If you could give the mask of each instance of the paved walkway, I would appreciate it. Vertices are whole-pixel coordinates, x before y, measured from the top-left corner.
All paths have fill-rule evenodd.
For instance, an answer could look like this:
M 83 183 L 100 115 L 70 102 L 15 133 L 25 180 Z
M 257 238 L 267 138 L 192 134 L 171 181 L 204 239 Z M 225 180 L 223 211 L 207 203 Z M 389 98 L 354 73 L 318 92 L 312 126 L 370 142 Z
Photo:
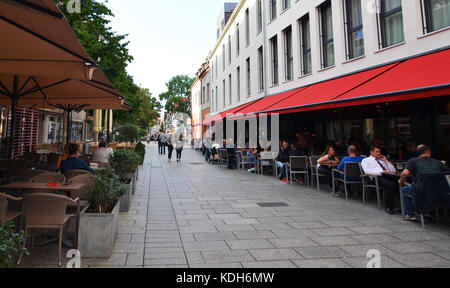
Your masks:
M 448 223 L 429 224 L 425 231 L 418 224 L 404 222 L 400 216 L 390 216 L 378 210 L 374 204 L 363 205 L 359 200 L 338 199 L 322 192 L 299 185 L 292 186 L 280 182 L 269 176 L 261 176 L 223 169 L 205 164 L 200 154 L 189 149 L 185 149 L 182 163 L 168 162 L 166 158 L 158 155 L 156 146 L 147 147 L 146 163 L 141 169 L 138 189 L 132 200 L 130 213 L 121 214 L 119 231 L 112 257 L 108 259 L 83 259 L 83 267 L 169 267 L 173 268 L 204 267 L 256 268 L 291 267 L 352 267 L 365 268 L 369 259 L 365 257 L 370 249 L 378 249 L 382 256 L 382 267 L 450 267 L 450 227 Z M 56 258 L 43 262 L 36 255 L 29 257 L 28 264 L 53 264 Z M 284 207 L 260 207 L 261 203 L 276 203 L 284 203 Z M 48 246 L 45 253 L 53 253 Z M 38 251 L 41 256 L 45 251 Z

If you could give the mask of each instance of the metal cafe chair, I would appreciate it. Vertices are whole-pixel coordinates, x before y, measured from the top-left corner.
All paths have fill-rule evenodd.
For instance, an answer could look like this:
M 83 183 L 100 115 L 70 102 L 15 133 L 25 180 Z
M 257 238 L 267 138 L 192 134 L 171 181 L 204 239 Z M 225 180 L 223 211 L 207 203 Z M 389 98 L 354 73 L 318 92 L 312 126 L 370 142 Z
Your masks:
M 345 165 L 344 169 L 344 173 L 342 174 L 342 172 L 336 169 L 333 169 L 332 174 L 333 188 L 333 192 L 336 193 L 336 191 L 335 187 L 336 181 L 341 182 L 344 184 L 345 194 L 346 194 L 346 198 L 348 201 L 349 196 L 347 184 L 362 184 L 362 180 L 360 176 L 362 175 L 362 168 L 360 163 L 352 162 L 346 162 Z M 335 173 L 340 173 L 343 177 L 344 178 L 335 177 Z M 359 179 L 357 180 L 348 180 L 349 178 L 352 179 Z
M 229 163 L 228 153 L 226 149 L 218 149 L 219 159 L 219 167 L 221 167 L 223 162 L 224 164 L 225 162 L 227 168 Z
M 319 169 L 318 160 L 322 157 L 318 155 L 314 155 L 316 156 L 310 156 L 310 165 L 311 181 L 311 185 L 313 188 L 314 184 L 314 178 L 316 178 L 317 184 L 317 189 L 319 193 L 320 191 L 320 177 L 324 177 L 328 175 L 321 174 L 319 173 Z
M 276 164 L 274 158 L 274 154 L 271 152 L 261 152 L 261 154 L 259 164 L 259 170 L 263 176 L 264 172 L 264 167 L 271 167 L 274 175 L 275 175 L 276 178 Z
M 374 188 L 376 192 L 377 196 L 378 210 L 382 210 L 381 200 L 380 195 L 380 188 L 381 188 L 379 184 L 379 176 L 375 175 L 366 175 L 363 170 L 363 174 L 361 176 L 363 188 L 363 192 L 362 199 L 364 205 L 366 201 L 366 194 L 368 197 L 367 188 Z M 371 178 L 374 178 L 374 182 L 371 182 Z
M 254 161 L 250 161 L 249 162 L 248 157 L 244 157 L 243 153 L 242 151 L 238 151 L 238 167 L 241 168 L 244 172 L 244 170 L 247 165 L 251 167 L 256 165 Z
M 296 174 L 302 174 L 304 175 L 306 180 L 306 184 L 309 185 L 308 157 L 306 156 L 291 156 L 290 159 L 290 165 L 291 167 L 289 175 L 290 175 L 290 181 L 292 186 L 293 182 L 293 179 Z

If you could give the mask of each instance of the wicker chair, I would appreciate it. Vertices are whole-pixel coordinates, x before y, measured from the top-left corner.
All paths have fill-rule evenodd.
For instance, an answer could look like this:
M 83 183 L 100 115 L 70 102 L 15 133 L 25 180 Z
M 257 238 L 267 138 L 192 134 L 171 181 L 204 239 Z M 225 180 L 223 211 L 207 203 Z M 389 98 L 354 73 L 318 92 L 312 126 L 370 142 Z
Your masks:
M 64 175 L 69 182 L 70 180 L 70 179 L 76 176 L 87 174 L 88 175 L 92 174 L 88 171 L 84 170 L 69 170 L 65 172 Z
M 9 210 L 6 209 L 6 205 L 8 200 L 17 201 L 17 202 L 22 201 L 22 198 L 16 198 L 9 195 L 8 194 L 0 193 L 0 226 L 2 226 L 7 222 L 11 221 L 21 216 L 23 213 L 19 211 L 15 211 Z
M 86 190 L 86 186 L 93 185 L 93 179 L 91 178 L 91 174 L 81 174 L 83 175 L 79 175 L 72 177 L 69 181 L 69 183 L 74 184 L 81 183 L 87 185 L 81 189 L 80 190 L 71 192 L 71 198 L 76 199 L 74 198 L 79 198 L 80 200 L 80 207 L 84 207 L 88 205 L 89 196 Z
M 56 183 L 63 184 L 67 181 L 66 180 L 65 176 L 61 174 L 53 172 L 48 172 L 46 173 L 42 173 L 35 176 L 28 182 L 33 183 Z M 37 192 L 42 193 L 52 193 L 55 191 L 49 190 L 40 190 Z
M 79 207 L 79 199 L 73 200 L 65 196 L 50 194 L 34 193 L 36 194 L 26 194 L 24 198 L 25 228 L 25 237 L 26 237 L 30 229 L 55 229 L 59 230 L 59 237 L 58 264 L 60 268 L 62 264 L 62 238 L 64 226 L 71 217 L 79 215 L 80 208 Z M 69 203 L 77 203 L 78 206 L 77 215 L 67 215 L 66 210 Z M 23 254 L 21 254 L 19 258 L 18 264 L 20 264 Z M 23 247 L 25 247 L 27 241 L 24 241 Z M 32 243 L 34 242 L 32 236 Z

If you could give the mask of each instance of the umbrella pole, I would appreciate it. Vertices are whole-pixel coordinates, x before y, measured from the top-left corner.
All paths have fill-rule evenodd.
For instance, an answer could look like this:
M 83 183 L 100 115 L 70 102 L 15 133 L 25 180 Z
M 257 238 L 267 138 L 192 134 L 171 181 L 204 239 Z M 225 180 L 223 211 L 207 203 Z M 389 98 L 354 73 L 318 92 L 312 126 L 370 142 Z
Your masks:
M 71 139 L 71 115 L 72 109 L 71 111 L 70 104 L 68 108 L 66 111 L 68 113 L 67 116 L 67 142 L 66 142 L 67 144 L 70 143 Z
M 9 145 L 8 165 L 7 180 L 8 184 L 10 182 L 11 178 L 12 171 L 13 151 L 15 135 L 16 115 L 16 110 L 18 99 L 18 76 L 14 76 L 13 94 L 11 100 L 12 103 L 11 108 L 11 112 L 10 133 L 10 137 L 8 145 Z
M 106 111 L 107 119 L 107 142 L 109 146 L 110 141 L 111 143 L 110 132 L 110 110 L 108 110 Z

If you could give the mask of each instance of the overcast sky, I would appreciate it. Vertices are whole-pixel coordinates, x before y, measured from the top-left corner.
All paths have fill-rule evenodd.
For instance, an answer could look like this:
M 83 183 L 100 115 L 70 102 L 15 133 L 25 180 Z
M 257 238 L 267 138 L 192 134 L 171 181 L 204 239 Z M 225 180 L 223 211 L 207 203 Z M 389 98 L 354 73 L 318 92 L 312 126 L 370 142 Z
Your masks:
M 158 97 L 160 93 L 167 91 L 165 85 L 172 76 L 180 74 L 185 74 L 193 77 L 212 49 L 216 42 L 216 22 L 225 0 L 110 0 L 106 4 L 112 11 L 116 17 L 111 21 L 112 30 L 120 34 L 129 34 L 128 39 L 130 43 L 129 47 L 130 53 L 134 58 L 134 62 L 129 65 L 128 71 L 134 78 L 136 83 L 150 90 L 154 96 Z

